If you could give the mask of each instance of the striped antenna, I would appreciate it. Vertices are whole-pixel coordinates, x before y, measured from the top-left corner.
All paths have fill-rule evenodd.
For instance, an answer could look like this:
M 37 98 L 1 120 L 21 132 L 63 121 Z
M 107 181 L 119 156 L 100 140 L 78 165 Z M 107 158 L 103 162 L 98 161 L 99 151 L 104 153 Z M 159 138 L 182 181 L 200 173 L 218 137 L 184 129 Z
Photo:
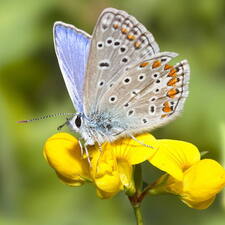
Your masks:
M 69 116 L 74 115 L 78 114 L 76 113 L 56 113 L 54 114 L 53 114 L 42 116 L 38 118 L 34 118 L 29 120 L 25 120 L 17 121 L 17 123 L 26 123 L 36 121 L 45 119 L 50 118 L 56 117 L 59 116 L 66 116 L 71 115 Z

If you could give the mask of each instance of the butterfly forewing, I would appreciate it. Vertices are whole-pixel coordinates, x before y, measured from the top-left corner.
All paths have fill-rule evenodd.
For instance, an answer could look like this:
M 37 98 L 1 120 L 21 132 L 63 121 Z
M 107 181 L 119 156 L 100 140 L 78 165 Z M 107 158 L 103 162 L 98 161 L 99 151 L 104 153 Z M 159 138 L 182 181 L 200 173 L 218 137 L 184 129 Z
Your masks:
M 90 41 L 91 37 L 85 32 L 78 29 L 71 25 L 60 22 L 56 22 L 54 25 L 54 39 L 55 49 L 57 56 L 60 68 L 62 72 L 65 83 L 71 99 L 75 107 L 78 112 L 83 112 L 83 88 L 84 80 L 86 65 L 88 57 Z
M 147 59 L 159 52 L 159 48 L 151 33 L 147 31 L 145 27 L 141 24 L 133 17 L 127 14 L 126 12 L 110 8 L 105 10 L 104 10 L 100 16 L 93 33 L 93 38 L 92 38 L 86 74 L 86 79 L 84 89 L 84 107 L 87 115 L 96 111 L 96 107 L 98 105 L 101 98 L 128 69 L 133 65 L 137 64 L 138 61 Z

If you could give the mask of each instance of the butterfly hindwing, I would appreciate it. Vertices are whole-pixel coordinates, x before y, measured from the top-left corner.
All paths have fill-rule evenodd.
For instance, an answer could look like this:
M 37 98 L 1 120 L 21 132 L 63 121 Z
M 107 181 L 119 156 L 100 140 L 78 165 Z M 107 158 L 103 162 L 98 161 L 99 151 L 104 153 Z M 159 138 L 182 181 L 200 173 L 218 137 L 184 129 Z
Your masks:
M 103 11 L 99 18 L 93 33 L 93 38 L 92 38 L 86 74 L 86 79 L 84 89 L 84 107 L 87 114 L 95 110 L 101 97 L 128 68 L 142 59 L 143 60 L 149 58 L 158 52 L 159 52 L 159 48 L 152 35 L 149 31 L 132 16 L 123 11 L 109 8 Z
M 54 25 L 54 39 L 55 49 L 61 71 L 68 91 L 71 99 L 75 108 L 79 112 L 83 112 L 83 88 L 85 72 L 88 57 L 90 41 L 92 37 L 85 32 L 78 29 L 71 25 L 60 22 L 56 22 Z
M 114 115 L 114 120 L 117 120 L 121 126 L 125 129 L 127 133 L 136 133 L 150 130 L 163 124 L 168 122 L 180 113 L 183 107 L 184 102 L 188 94 L 189 68 L 188 62 L 185 60 L 173 66 L 168 64 L 171 59 L 177 55 L 176 53 L 164 52 L 157 54 L 149 60 L 140 61 L 138 64 L 134 65 L 118 79 L 114 86 L 105 93 L 99 103 L 98 112 L 107 112 Z
M 131 116 L 133 124 L 129 126 L 130 131 L 128 132 L 134 133 L 143 132 L 144 130 L 148 131 L 160 126 L 168 122 L 173 119 L 180 114 L 183 108 L 184 103 L 188 95 L 188 86 L 190 75 L 190 71 L 188 61 L 184 60 L 174 66 L 171 66 L 167 64 L 163 65 L 158 71 L 158 77 L 155 77 L 153 83 L 152 81 L 146 91 L 145 89 L 140 90 L 140 93 L 130 100 L 129 108 L 127 114 L 125 114 L 129 116 L 129 111 L 133 109 L 134 113 Z M 153 77 L 155 73 L 150 72 L 149 74 Z M 155 60 L 152 65 L 156 62 Z

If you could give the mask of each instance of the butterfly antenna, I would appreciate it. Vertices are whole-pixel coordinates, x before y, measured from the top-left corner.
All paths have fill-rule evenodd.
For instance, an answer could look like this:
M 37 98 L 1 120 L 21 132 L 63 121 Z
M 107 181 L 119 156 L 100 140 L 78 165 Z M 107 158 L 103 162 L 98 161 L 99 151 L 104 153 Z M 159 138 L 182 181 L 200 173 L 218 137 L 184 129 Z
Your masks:
M 76 115 L 76 113 L 54 113 L 56 114 L 52 114 L 43 116 L 40 117 L 27 120 L 16 121 L 18 122 L 16 123 L 26 123 L 36 121 L 45 119 L 50 118 L 61 116 L 66 116 L 71 115 L 69 116 Z

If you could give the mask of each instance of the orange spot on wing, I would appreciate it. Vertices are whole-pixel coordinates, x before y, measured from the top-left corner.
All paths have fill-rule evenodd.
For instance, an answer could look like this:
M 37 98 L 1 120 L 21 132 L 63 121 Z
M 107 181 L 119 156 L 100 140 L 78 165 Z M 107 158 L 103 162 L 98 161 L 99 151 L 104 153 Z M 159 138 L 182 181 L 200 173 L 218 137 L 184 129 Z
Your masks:
M 167 92 L 167 96 L 171 98 L 175 97 L 175 95 L 179 93 L 179 90 L 177 89 L 173 89 L 175 88 L 172 89 Z
M 157 60 L 153 62 L 152 67 L 152 68 L 156 68 L 160 66 L 161 64 L 162 63 L 158 60 Z
M 172 107 L 170 107 L 169 102 L 166 102 L 163 104 L 164 106 L 162 110 L 167 113 L 172 111 Z
M 118 24 L 114 24 L 113 26 L 116 30 L 119 26 Z
M 173 86 L 178 82 L 179 82 L 180 79 L 176 77 L 174 77 L 168 81 L 167 85 L 169 86 Z
M 130 40 L 135 40 L 136 39 L 134 35 L 129 35 L 126 37 Z
M 172 111 L 170 107 L 164 107 L 163 110 L 164 112 L 168 112 L 167 113 Z
M 168 101 L 163 104 L 165 107 L 169 107 L 170 106 Z
M 126 28 L 122 28 L 121 31 L 124 35 L 125 34 L 129 32 L 128 31 Z
M 141 66 L 142 68 L 147 66 L 149 63 L 150 62 L 144 62 L 140 64 L 140 68 Z
M 169 73 L 168 76 L 172 76 L 170 77 L 176 76 L 176 70 L 173 68 L 172 68 Z
M 140 41 L 136 41 L 134 44 L 135 49 L 136 48 L 140 48 L 141 44 L 141 42 Z
M 167 64 L 164 66 L 164 70 L 172 69 L 174 67 L 172 66 Z

